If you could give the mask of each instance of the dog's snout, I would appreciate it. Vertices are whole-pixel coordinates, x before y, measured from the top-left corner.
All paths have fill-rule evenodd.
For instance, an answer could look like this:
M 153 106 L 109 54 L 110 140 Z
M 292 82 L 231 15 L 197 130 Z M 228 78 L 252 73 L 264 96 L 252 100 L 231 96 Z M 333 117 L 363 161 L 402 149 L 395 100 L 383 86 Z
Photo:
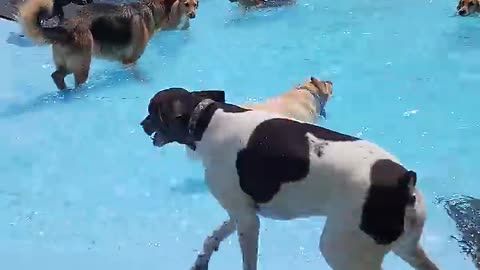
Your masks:
M 189 13 L 188 16 L 192 19 L 196 17 L 196 14 L 193 12 Z
M 458 12 L 459 15 L 464 16 L 466 15 L 466 10 L 462 9 L 461 8 Z
M 144 119 L 140 124 L 142 127 L 145 133 L 150 136 L 151 135 L 155 132 L 155 130 L 152 125 L 148 117 Z

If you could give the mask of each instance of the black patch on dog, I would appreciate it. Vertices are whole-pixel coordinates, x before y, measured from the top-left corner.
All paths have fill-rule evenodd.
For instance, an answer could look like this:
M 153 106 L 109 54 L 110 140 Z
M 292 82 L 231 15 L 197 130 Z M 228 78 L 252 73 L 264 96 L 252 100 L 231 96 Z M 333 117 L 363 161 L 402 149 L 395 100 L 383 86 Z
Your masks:
M 132 23 L 131 19 L 117 16 L 111 17 L 102 16 L 97 18 L 93 20 L 90 29 L 94 40 L 98 42 L 103 43 L 122 46 L 126 45 L 131 42 L 132 38 Z
M 414 195 L 409 187 L 411 180 L 415 186 L 416 177 L 415 173 L 407 171 L 403 166 L 387 159 L 382 159 L 376 161 L 372 166 L 370 174 L 371 185 L 369 189 L 365 203 L 363 207 L 360 229 L 373 238 L 377 244 L 386 245 L 390 244 L 399 238 L 404 230 L 404 219 L 406 206 L 414 203 Z
M 257 126 L 251 135 L 246 147 L 237 153 L 236 167 L 240 180 L 240 186 L 245 193 L 251 196 L 256 203 L 265 203 L 271 200 L 284 183 L 300 181 L 308 175 L 310 162 L 309 155 L 309 142 L 306 134 L 311 133 L 319 139 L 330 141 L 353 141 L 358 140 L 357 138 L 342 134 L 317 126 L 285 119 L 270 119 Z

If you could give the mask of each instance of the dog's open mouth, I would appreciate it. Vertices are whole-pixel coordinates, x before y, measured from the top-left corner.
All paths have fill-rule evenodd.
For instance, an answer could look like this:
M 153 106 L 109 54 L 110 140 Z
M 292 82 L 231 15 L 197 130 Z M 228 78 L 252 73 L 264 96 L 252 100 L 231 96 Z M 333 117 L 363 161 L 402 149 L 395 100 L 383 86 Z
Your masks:
M 164 136 L 163 136 L 158 132 L 156 131 L 150 135 L 150 137 L 154 146 L 159 147 L 160 147 L 164 146 L 167 142 L 167 140 L 165 140 Z

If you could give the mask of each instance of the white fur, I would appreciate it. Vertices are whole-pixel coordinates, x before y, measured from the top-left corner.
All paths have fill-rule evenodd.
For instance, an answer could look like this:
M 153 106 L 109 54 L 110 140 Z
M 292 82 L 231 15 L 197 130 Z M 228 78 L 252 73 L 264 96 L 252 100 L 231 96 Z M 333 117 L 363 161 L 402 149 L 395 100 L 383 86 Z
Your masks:
M 415 208 L 410 209 L 411 216 L 407 216 L 407 224 L 418 224 L 413 228 L 407 228 L 407 237 L 402 236 L 397 242 L 402 244 L 386 246 L 377 245 L 373 240 L 359 229 L 362 208 L 370 183 L 370 167 L 377 159 L 389 159 L 399 162 L 395 157 L 375 144 L 363 140 L 342 142 L 330 142 L 321 149 L 323 153 L 319 158 L 313 150 L 324 141 L 311 134 L 307 134 L 311 150 L 309 175 L 301 181 L 283 184 L 279 192 L 268 203 L 259 205 L 258 212 L 252 199 L 241 189 L 235 163 L 239 150 L 245 148 L 252 133 L 259 124 L 278 115 L 261 111 L 250 111 L 242 113 L 227 113 L 219 109 L 214 114 L 197 147 L 194 156 L 201 160 L 205 168 L 205 178 L 210 191 L 229 215 L 231 220 L 235 222 L 243 258 L 243 270 L 256 270 L 259 227 L 258 214 L 266 217 L 285 220 L 313 216 L 327 216 L 327 221 L 320 242 L 320 249 L 328 264 L 335 270 L 380 270 L 384 255 L 393 248 L 397 254 L 414 265 L 416 269 L 429 270 L 438 270 L 433 264 L 429 265 L 420 253 L 424 251 L 417 245 L 425 218 L 423 200 L 418 200 Z M 209 248 L 202 256 L 202 261 L 197 260 L 194 270 L 208 269 L 208 261 L 213 251 Z M 221 240 L 227 237 L 235 231 L 230 226 L 228 230 L 222 229 Z
M 189 23 L 189 19 L 186 14 L 182 14 L 181 19 L 180 17 L 180 22 L 177 27 L 178 30 L 182 30 L 186 28 L 188 23 Z

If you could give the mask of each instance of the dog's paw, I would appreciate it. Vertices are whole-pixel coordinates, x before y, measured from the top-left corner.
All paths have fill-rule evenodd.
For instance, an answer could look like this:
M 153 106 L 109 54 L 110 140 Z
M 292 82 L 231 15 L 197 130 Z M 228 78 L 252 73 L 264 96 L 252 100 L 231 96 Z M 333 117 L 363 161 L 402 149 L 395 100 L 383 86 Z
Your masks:
M 201 255 L 198 255 L 197 259 L 194 265 L 191 269 L 192 270 L 208 270 L 209 258 L 203 254 L 199 254 Z

